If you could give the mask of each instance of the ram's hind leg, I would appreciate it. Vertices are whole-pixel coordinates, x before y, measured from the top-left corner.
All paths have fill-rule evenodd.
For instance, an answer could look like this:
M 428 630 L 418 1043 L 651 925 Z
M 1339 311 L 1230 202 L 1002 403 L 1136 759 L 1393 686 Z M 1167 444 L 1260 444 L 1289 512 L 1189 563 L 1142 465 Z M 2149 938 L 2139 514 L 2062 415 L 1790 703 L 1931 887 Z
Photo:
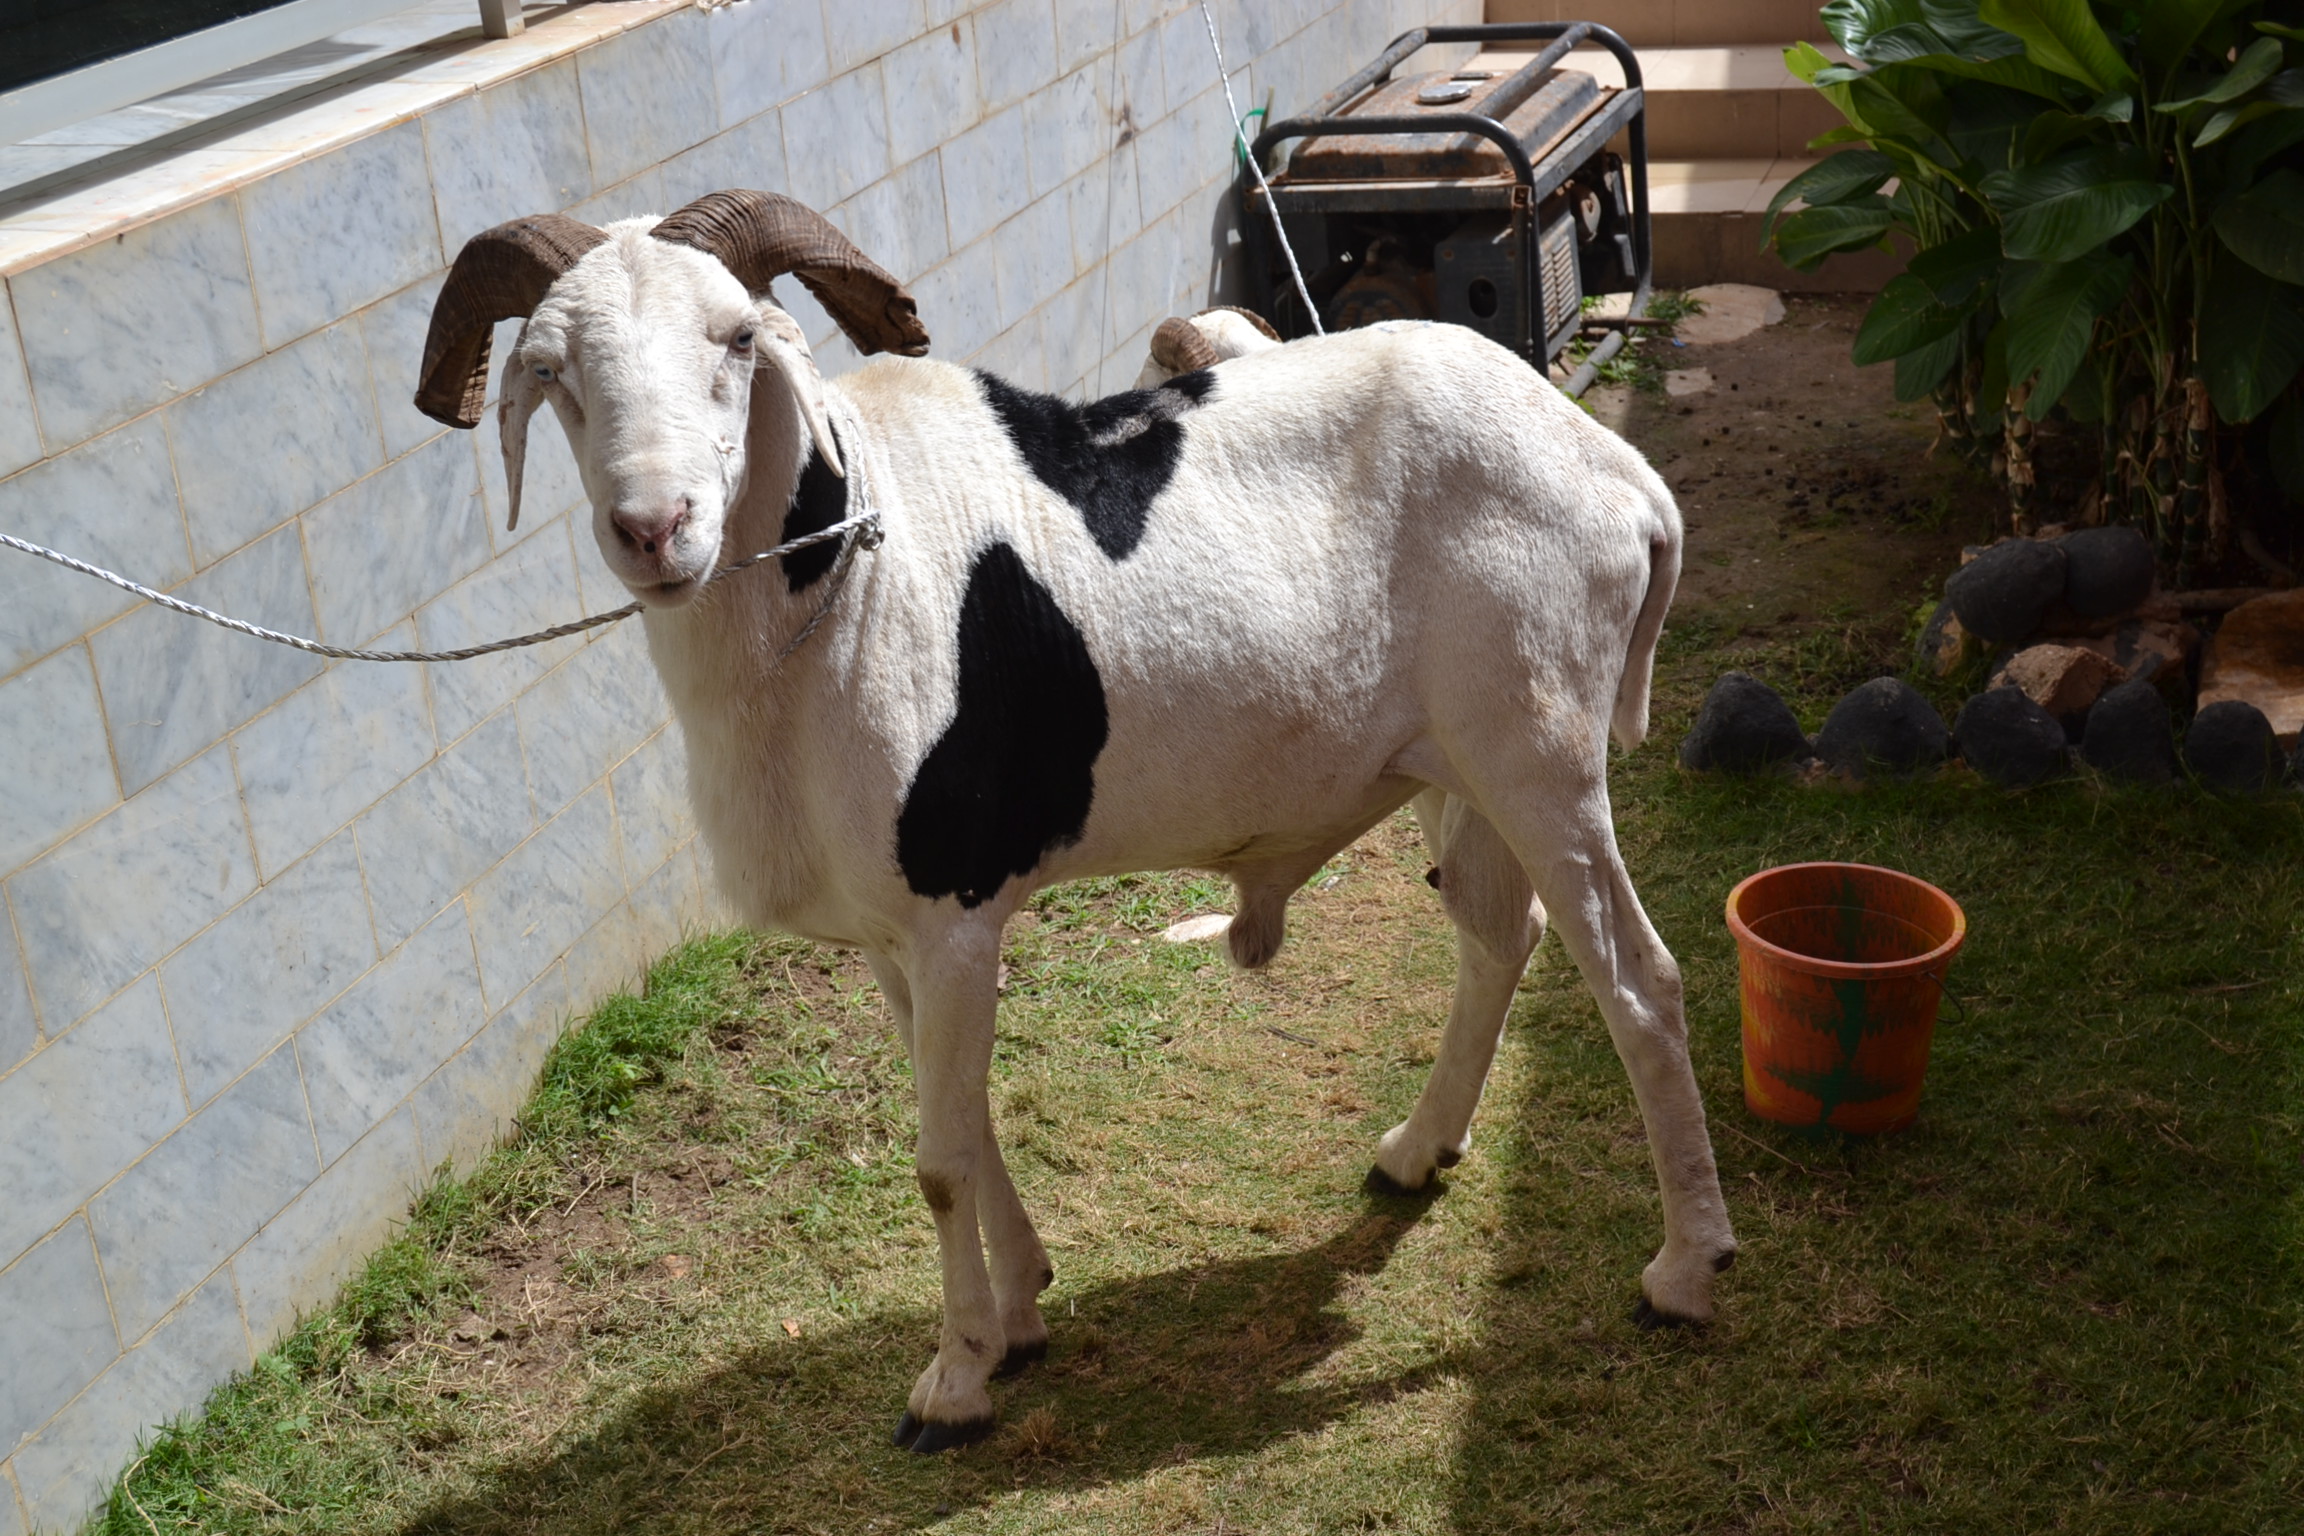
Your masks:
M 1453 1167 L 1469 1151 L 1469 1133 L 1518 980 L 1543 929 L 1543 914 L 1522 865 L 1493 826 L 1462 800 L 1433 789 L 1419 795 L 1414 805 L 1435 862 L 1435 881 L 1444 907 L 1459 932 L 1459 976 L 1451 1012 L 1430 1077 L 1410 1117 L 1382 1137 L 1369 1186 L 1391 1193 L 1424 1189 L 1437 1168 Z
M 1714 1274 L 1732 1264 L 1737 1249 L 1722 1199 L 1703 1108 L 1688 1055 L 1680 971 L 1644 913 L 1615 843 L 1600 752 L 1591 763 L 1545 773 L 1545 755 L 1523 746 L 1507 756 L 1510 775 L 1474 784 L 1484 808 L 1519 855 L 1561 939 L 1598 1000 L 1643 1116 L 1661 1188 L 1666 1242 L 1642 1275 L 1643 1299 L 1635 1316 L 1645 1324 L 1700 1322 L 1711 1318 Z

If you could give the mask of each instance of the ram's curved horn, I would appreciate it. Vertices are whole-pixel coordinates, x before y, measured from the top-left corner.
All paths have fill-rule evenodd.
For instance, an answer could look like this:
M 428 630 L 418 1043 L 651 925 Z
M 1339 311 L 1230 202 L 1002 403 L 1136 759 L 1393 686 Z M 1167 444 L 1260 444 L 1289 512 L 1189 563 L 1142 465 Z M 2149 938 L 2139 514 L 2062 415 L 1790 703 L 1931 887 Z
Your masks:
M 1172 317 L 1161 322 L 1152 335 L 1149 351 L 1152 359 L 1162 368 L 1179 374 L 1193 372 L 1214 366 L 1222 360 L 1208 338 L 1190 320 Z
M 1269 321 L 1253 310 L 1241 306 L 1223 305 L 1199 311 L 1200 316 L 1224 313 L 1239 315 L 1249 322 L 1253 328 L 1268 339 L 1276 343 L 1283 340 Z
M 504 223 L 471 238 L 460 251 L 434 305 L 414 404 L 425 414 L 448 425 L 466 429 L 477 426 L 486 396 L 490 351 L 495 321 L 530 315 L 554 280 L 608 236 L 594 226 L 559 215 L 539 215 Z
M 708 193 L 661 220 L 650 231 L 656 238 L 702 250 L 718 258 L 755 296 L 765 292 L 773 278 L 790 273 L 800 279 L 863 354 L 887 351 L 914 356 L 925 355 L 930 339 L 918 316 L 914 299 L 891 274 L 869 259 L 817 212 L 790 198 L 772 193 L 740 189 Z

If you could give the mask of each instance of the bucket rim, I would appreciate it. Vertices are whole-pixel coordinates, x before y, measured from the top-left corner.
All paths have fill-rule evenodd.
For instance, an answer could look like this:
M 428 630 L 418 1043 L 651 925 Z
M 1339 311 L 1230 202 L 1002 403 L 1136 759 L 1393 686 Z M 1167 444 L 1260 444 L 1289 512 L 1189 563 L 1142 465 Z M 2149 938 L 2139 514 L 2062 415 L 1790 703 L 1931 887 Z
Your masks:
M 1919 877 L 1887 867 L 1840 861 L 1809 861 L 1772 867 L 1747 876 L 1732 889 L 1725 904 L 1726 921 L 1740 950 L 1765 956 L 1773 962 L 1804 973 L 1838 979 L 1883 980 L 1914 976 L 1936 970 L 1938 977 L 1964 943 L 1967 925 L 1964 909 L 1949 894 Z M 1827 870 L 1881 876 L 1917 887 L 1942 901 L 1952 914 L 1952 931 L 1945 940 L 1923 955 L 1895 961 L 1875 962 L 1839 961 L 1803 954 L 1776 944 L 1760 936 L 1743 919 L 1738 908 L 1746 889 L 1770 877 L 1803 870 Z

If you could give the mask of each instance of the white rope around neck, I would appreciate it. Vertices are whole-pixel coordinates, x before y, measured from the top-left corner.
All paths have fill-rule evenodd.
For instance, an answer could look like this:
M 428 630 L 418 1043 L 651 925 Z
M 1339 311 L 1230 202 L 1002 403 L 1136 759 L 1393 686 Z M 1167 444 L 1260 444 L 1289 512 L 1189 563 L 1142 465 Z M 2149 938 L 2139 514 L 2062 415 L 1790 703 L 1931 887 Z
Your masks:
M 163 593 L 119 574 L 7 534 L 0 534 L 0 544 L 105 582 L 162 607 L 256 638 L 329 658 L 375 662 L 457 662 L 557 639 L 627 619 L 643 610 L 640 602 L 524 635 L 448 651 L 384 651 L 338 647 L 250 623 Z M 712 574 L 708 581 L 837 539 L 845 540 L 823 603 L 776 657 L 780 663 L 801 645 L 823 621 L 846 581 L 856 550 L 877 548 L 881 540 L 880 514 L 871 507 L 824 528 L 738 560 Z

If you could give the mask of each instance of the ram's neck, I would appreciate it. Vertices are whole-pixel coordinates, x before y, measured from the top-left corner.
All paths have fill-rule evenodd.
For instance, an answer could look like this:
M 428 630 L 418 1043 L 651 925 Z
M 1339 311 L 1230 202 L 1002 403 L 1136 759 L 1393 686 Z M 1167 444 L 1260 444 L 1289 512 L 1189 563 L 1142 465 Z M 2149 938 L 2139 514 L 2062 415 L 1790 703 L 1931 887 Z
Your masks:
M 746 923 L 790 927 L 816 903 L 816 861 L 799 800 L 796 755 L 808 735 L 802 715 L 809 692 L 793 668 L 779 668 L 778 657 L 787 639 L 814 609 L 820 583 L 795 592 L 786 563 L 778 560 L 718 578 L 708 591 L 680 610 L 649 610 L 644 618 L 650 650 L 686 741 L 694 807 L 725 893 Z M 746 482 L 723 527 L 722 562 L 728 563 L 782 542 L 810 446 L 799 413 L 774 391 L 756 391 L 748 433 Z

